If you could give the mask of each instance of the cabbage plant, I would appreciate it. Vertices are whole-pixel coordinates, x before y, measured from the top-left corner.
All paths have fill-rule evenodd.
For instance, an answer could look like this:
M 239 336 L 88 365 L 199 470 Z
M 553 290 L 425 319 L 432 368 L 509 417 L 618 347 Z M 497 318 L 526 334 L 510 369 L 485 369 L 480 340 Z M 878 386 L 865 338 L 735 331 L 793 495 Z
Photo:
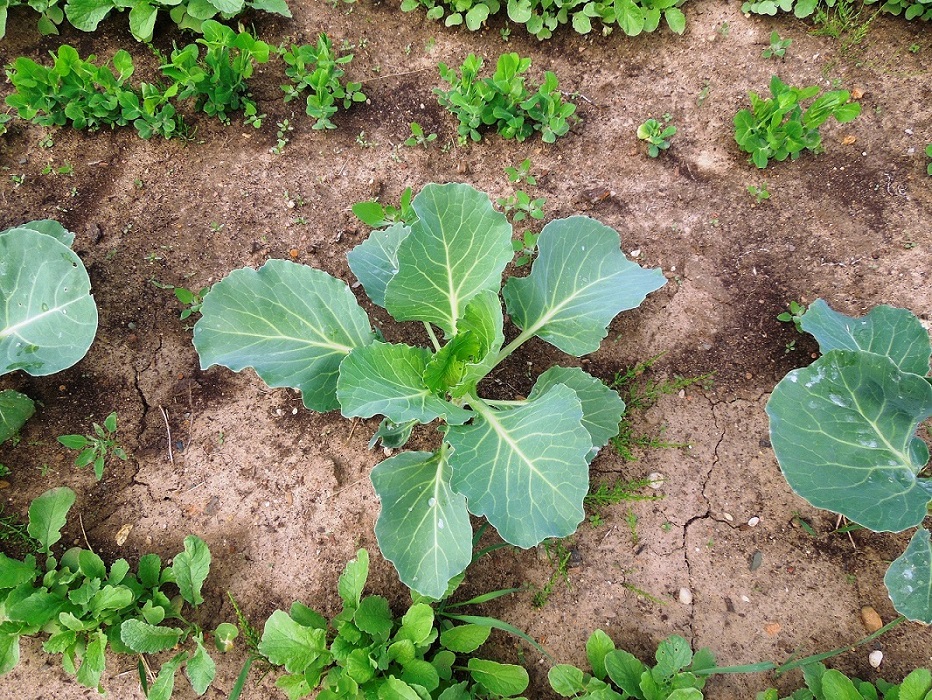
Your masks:
M 479 382 L 529 339 L 537 337 L 576 357 L 598 350 L 610 322 L 619 312 L 637 307 L 647 294 L 666 284 L 660 269 L 646 270 L 624 257 L 617 231 L 582 215 L 550 222 L 539 235 L 539 254 L 526 278 L 509 278 L 502 289 L 502 273 L 513 256 L 511 226 L 486 195 L 465 184 L 428 185 L 411 201 L 416 221 L 377 231 L 348 254 L 349 265 L 373 303 L 385 308 L 395 320 L 421 322 L 425 348 L 384 341 L 346 283 L 322 271 L 285 260 L 271 260 L 259 269 L 234 270 L 207 293 L 193 334 L 202 369 L 218 363 L 237 372 L 251 366 L 269 386 L 298 388 L 307 408 L 320 411 L 340 410 L 345 417 L 384 417 L 373 441 L 401 448 L 416 425 L 437 421 L 442 438 L 434 451 L 404 451 L 376 465 L 370 477 L 382 504 L 375 531 L 383 555 L 393 562 L 403 583 L 424 595 L 440 599 L 452 577 L 462 572 L 471 561 L 472 535 L 469 513 L 486 518 L 507 542 L 528 549 L 547 538 L 569 536 L 582 520 L 590 461 L 616 432 L 625 406 L 618 394 L 579 368 L 554 367 L 541 374 L 526 399 L 501 401 L 481 397 Z M 518 335 L 505 343 L 502 299 Z
M 929 375 L 932 352 L 929 335 L 917 317 L 907 310 L 888 306 L 876 306 L 864 318 L 852 318 L 837 312 L 819 298 L 798 318 L 800 329 L 816 337 L 823 355 L 810 366 L 789 372 L 776 387 L 765 408 L 770 420 L 771 443 L 784 475 L 795 492 L 815 506 L 834 511 L 871 530 L 881 532 L 901 532 L 921 525 L 928 514 L 932 495 L 932 479 L 920 475 L 930 459 L 928 444 L 916 434 L 920 425 L 932 415 L 932 379 Z M 891 564 L 884 579 L 896 611 L 912 620 L 932 624 L 932 548 L 929 531 L 919 526 L 904 553 Z
M 96 334 L 98 319 L 97 307 L 90 293 L 90 280 L 81 259 L 70 249 L 75 235 L 53 220 L 39 220 L 0 232 L 0 376 L 19 369 L 33 376 L 44 376 L 69 368 L 85 356 Z M 0 443 L 13 436 L 34 412 L 34 403 L 27 396 L 12 390 L 0 391 Z

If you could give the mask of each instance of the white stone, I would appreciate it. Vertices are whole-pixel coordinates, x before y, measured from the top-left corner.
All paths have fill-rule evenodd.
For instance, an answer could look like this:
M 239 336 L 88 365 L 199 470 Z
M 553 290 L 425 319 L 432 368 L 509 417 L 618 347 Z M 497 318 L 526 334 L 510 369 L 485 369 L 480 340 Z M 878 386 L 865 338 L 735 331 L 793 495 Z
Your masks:
M 871 666 L 876 669 L 881 665 L 883 658 L 883 652 L 879 650 L 873 650 L 869 655 L 868 659 Z
M 651 472 L 647 478 L 649 487 L 655 490 L 659 490 L 663 487 L 665 480 L 664 475 L 658 472 Z
M 760 518 L 756 516 L 754 516 L 749 519 L 747 523 L 749 527 L 756 527 L 760 522 Z
M 680 587 L 678 598 L 680 602 L 685 605 L 691 605 L 693 601 L 693 595 L 689 588 L 684 587 Z

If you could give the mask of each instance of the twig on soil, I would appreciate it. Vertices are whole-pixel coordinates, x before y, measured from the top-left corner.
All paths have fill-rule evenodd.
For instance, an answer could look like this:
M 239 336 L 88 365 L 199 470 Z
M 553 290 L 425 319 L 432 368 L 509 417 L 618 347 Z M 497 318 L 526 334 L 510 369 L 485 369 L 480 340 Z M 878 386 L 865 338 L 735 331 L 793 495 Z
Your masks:
M 351 428 L 350 432 L 344 443 L 344 444 L 348 444 L 352 438 L 356 428 L 358 424 L 358 419 L 354 419 Z
M 853 549 L 857 550 L 858 549 L 850 530 L 846 532 L 852 545 Z M 844 520 L 844 515 L 839 514 L 838 518 L 836 522 L 836 530 L 840 529 L 842 521 Z
M 158 406 L 162 415 L 165 425 L 167 433 L 168 445 L 168 454 L 170 462 L 174 467 L 174 462 L 172 448 L 172 439 L 170 427 L 168 419 L 167 411 L 162 406 Z
M 578 97 L 582 99 L 586 102 L 594 106 L 598 107 L 601 106 L 597 104 L 592 100 L 583 94 L 577 92 L 573 93 L 564 91 L 560 91 L 563 96 L 569 98 Z
M 362 84 L 390 78 L 399 77 L 415 74 L 434 69 L 432 65 L 431 67 L 427 67 L 399 73 L 381 75 L 359 81 Z
M 78 514 L 79 522 L 82 534 L 89 551 L 94 553 L 94 551 L 88 540 L 85 529 L 83 525 L 83 519 L 80 511 Z

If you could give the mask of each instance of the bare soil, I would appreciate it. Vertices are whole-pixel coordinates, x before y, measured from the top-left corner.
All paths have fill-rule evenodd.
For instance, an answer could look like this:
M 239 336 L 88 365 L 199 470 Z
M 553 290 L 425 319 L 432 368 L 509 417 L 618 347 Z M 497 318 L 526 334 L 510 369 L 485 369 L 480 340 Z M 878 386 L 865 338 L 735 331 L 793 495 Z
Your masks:
M 390 203 L 430 182 L 465 181 L 497 198 L 512 193 L 503 168 L 530 157 L 549 220 L 581 212 L 616 228 L 643 265 L 661 267 L 670 281 L 640 308 L 617 317 L 601 350 L 581 362 L 602 379 L 664 352 L 647 376 L 653 381 L 715 373 L 711 387 L 692 386 L 630 416 L 634 430 L 689 447 L 637 450 L 632 462 L 605 448 L 592 465 L 593 484 L 637 479 L 656 471 L 666 476 L 659 500 L 623 503 L 603 509 L 604 525 L 583 524 L 570 542 L 574 566 L 543 608 L 533 608 L 531 589 L 482 608 L 537 637 L 558 661 L 585 666 L 584 641 L 596 627 L 644 659 L 664 636 L 677 633 L 713 650 L 722 665 L 775 660 L 847 645 L 866 635 L 859 608 L 871 604 L 887 622 L 895 616 L 881 578 L 910 535 L 831 534 L 837 519 L 792 495 L 770 450 L 764 405 L 775 383 L 790 369 L 809 363 L 816 345 L 775 319 L 791 299 L 808 302 L 822 296 L 836 309 L 857 315 L 882 302 L 910 308 L 928 324 L 932 310 L 932 196 L 923 149 L 932 138 L 931 36 L 923 24 L 878 16 L 862 44 L 846 47 L 792 18 L 744 17 L 737 2 L 697 0 L 686 5 L 688 32 L 581 37 L 567 30 L 541 44 L 516 27 L 505 44 L 500 18 L 480 33 L 446 29 L 418 13 L 401 14 L 396 3 L 339 5 L 293 1 L 294 21 L 255 16 L 255 29 L 268 42 L 312 42 L 320 30 L 356 45 L 349 75 L 362 81 L 370 101 L 336 117 L 338 131 L 318 132 L 300 108 L 281 102 L 281 64 L 261 65 L 250 87 L 267 119 L 261 130 L 190 116 L 197 129 L 194 142 L 141 141 L 131 130 L 87 134 L 17 123 L 0 142 L 0 229 L 34 219 L 55 218 L 77 234 L 75 248 L 89 269 L 101 322 L 96 340 L 85 360 L 55 377 L 3 376 L 0 387 L 18 389 L 41 403 L 18 444 L 0 446 L 0 462 L 13 469 L 2 495 L 6 514 L 24 514 L 30 500 L 52 486 L 68 485 L 79 494 L 65 539 L 90 545 L 106 559 L 178 552 L 187 533 L 206 539 L 214 558 L 199 619 L 207 627 L 232 618 L 228 590 L 255 624 L 297 598 L 329 615 L 338 611 L 335 579 L 361 545 L 374 555 L 370 591 L 387 595 L 400 610 L 408 597 L 390 565 L 378 557 L 373 528 L 379 505 L 367 475 L 384 456 L 366 448 L 377 423 L 307 412 L 295 391 L 268 389 L 253 373 L 201 368 L 174 296 L 153 282 L 199 289 L 239 267 L 289 257 L 353 282 L 344 254 L 368 235 L 349 210 L 353 203 L 378 196 Z M 484 56 L 489 67 L 504 50 L 533 57 L 533 80 L 552 69 L 577 100 L 583 121 L 554 146 L 504 141 L 495 134 L 467 148 L 440 149 L 456 137 L 455 119 L 436 104 L 437 62 L 459 65 L 470 51 Z M 732 119 L 751 91 L 766 92 L 772 72 L 793 84 L 861 90 L 863 113 L 853 124 L 823 126 L 825 152 L 757 170 L 735 146 Z M 144 71 L 155 72 L 157 61 L 132 40 L 120 16 L 91 36 L 66 28 L 61 37 L 39 38 L 30 15 L 13 13 L 2 49 L 5 63 L 22 54 L 40 60 L 63 41 L 104 58 L 129 47 Z M 830 663 L 850 674 L 894 680 L 931 661 L 932 629 L 909 623 Z M 543 549 L 501 549 L 472 568 L 462 594 L 514 586 L 544 587 L 553 570 Z M 0 697 L 59 698 L 93 697 L 31 641 L 17 670 L 0 679 Z M 87 430 L 115 409 L 129 462 L 110 464 L 102 482 L 70 465 L 74 457 L 54 437 Z M 556 362 L 578 362 L 534 341 L 492 377 L 503 394 L 525 394 L 535 374 Z M 486 652 L 502 661 L 524 661 L 531 670 L 530 698 L 550 698 L 544 658 L 510 638 L 496 635 Z M 637 124 L 666 112 L 679 130 L 668 153 L 650 160 L 634 135 Z M 711 678 L 707 698 L 749 698 L 773 681 L 762 674 Z M 140 698 L 133 658 L 111 658 L 104 684 L 116 698 Z M 246 652 L 224 656 L 210 698 L 226 697 Z M 429 150 L 400 147 L 413 120 L 440 137 Z M 783 62 L 760 58 L 773 29 L 794 41 Z M 274 155 L 275 124 L 287 117 L 295 127 L 282 155 Z M 247 689 L 246 698 L 281 697 L 269 678 Z M 164 49 L 187 39 L 160 24 L 156 42 Z M 757 205 L 745 188 L 767 181 L 773 199 Z M 74 165 L 73 176 L 40 174 L 49 163 Z M 868 651 L 876 646 L 886 654 L 879 672 L 867 665 Z M 367 306 L 387 334 L 397 334 L 384 312 Z M 784 690 L 800 685 L 798 673 L 777 680 Z M 792 525 L 795 514 L 809 522 L 818 537 Z M 114 538 L 125 525 L 133 528 L 122 546 Z M 691 605 L 678 601 L 681 587 L 693 592 Z M 181 679 L 175 697 L 194 697 Z

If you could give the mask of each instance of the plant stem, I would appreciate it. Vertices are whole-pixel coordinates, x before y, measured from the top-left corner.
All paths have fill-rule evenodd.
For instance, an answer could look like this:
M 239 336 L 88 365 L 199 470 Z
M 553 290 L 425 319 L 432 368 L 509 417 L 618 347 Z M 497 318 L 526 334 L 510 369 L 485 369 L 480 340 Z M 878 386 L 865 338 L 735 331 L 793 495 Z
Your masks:
M 509 343 L 500 351 L 492 368 L 493 369 L 512 353 L 521 345 L 532 337 L 533 337 L 536 332 L 537 328 L 532 327 L 523 331 L 513 340 Z
M 435 351 L 438 351 L 442 348 L 429 322 L 423 322 L 427 332 L 434 347 Z
M 484 401 L 489 405 L 497 407 L 518 406 L 523 405 L 527 402 L 523 400 L 499 400 L 485 399 Z

